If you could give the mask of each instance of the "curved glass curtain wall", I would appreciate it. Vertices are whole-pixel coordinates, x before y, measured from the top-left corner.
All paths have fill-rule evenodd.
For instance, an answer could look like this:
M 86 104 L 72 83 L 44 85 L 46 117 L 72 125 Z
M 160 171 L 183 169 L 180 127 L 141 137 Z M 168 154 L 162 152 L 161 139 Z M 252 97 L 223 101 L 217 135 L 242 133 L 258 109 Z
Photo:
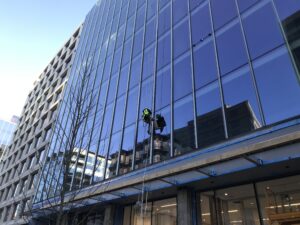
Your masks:
M 97 3 L 86 18 L 63 103 L 60 108 L 58 119 L 41 180 L 36 201 L 55 196 L 65 182 L 68 190 L 73 190 L 123 174 L 164 160 L 236 137 L 299 115 L 300 111 L 300 95 L 298 66 L 300 54 L 297 44 L 300 32 L 296 25 L 300 17 L 300 3 L 290 0 L 283 3 L 279 0 L 229 0 L 225 2 L 216 0 L 175 0 L 171 1 L 155 0 L 102 0 Z M 75 136 L 75 147 L 72 151 L 71 164 L 64 183 L 63 178 L 66 173 L 61 165 L 68 140 L 72 137 L 71 126 L 74 119 L 74 100 L 79 92 L 84 96 L 83 109 L 88 109 L 92 105 Z M 167 127 L 161 132 L 156 132 L 151 138 L 148 133 L 148 129 L 141 119 L 141 112 L 144 107 L 150 108 L 154 114 L 164 115 Z M 82 77 L 88 77 L 83 83 Z M 91 68 L 87 74 L 86 67 Z

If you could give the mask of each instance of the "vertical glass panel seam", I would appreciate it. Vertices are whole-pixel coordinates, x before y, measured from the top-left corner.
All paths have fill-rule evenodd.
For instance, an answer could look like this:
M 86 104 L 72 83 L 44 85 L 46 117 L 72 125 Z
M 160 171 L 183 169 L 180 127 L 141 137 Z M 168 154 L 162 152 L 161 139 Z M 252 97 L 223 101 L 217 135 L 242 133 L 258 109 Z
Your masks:
M 296 74 L 297 74 L 299 81 L 300 79 L 300 74 L 296 63 L 292 52 L 289 44 L 288 39 L 284 30 L 283 26 L 281 22 L 280 17 L 277 10 L 275 5 L 274 0 L 271 0 L 272 7 L 274 12 L 276 16 L 277 21 L 279 25 L 281 33 L 284 39 L 285 43 L 286 46 L 289 54 L 289 58 L 291 59 L 293 66 L 294 69 Z
M 133 147 L 134 151 L 133 150 L 132 170 L 134 170 L 135 166 L 135 152 L 137 139 L 139 130 L 137 129 L 139 129 L 138 125 L 140 120 L 139 121 L 140 115 L 140 106 L 141 102 L 142 84 L 143 74 L 144 64 L 144 60 L 145 56 L 144 51 L 145 41 L 146 27 L 147 23 L 148 5 L 148 0 L 146 0 L 145 11 L 146 14 L 144 18 L 144 21 L 143 30 L 144 28 L 143 35 L 142 47 L 141 67 L 139 79 L 139 87 L 138 96 L 137 113 L 137 117 L 135 121 L 135 130 Z M 137 20 L 137 17 L 136 18 Z M 150 150 L 151 152 L 151 149 Z
M 171 44 L 170 42 L 171 47 L 171 51 L 170 55 L 171 59 L 170 65 L 171 81 L 171 89 L 170 87 L 171 92 L 170 97 L 171 95 L 170 104 L 171 102 L 170 115 L 171 124 L 170 135 L 170 140 L 171 146 L 170 157 L 173 157 L 174 155 L 174 101 L 174 59 L 174 52 L 173 47 L 174 49 L 173 32 L 173 0 L 171 0 L 171 12 L 170 17 L 171 17 L 170 21 L 171 25 L 170 24 L 171 29 L 170 32 Z
M 195 85 L 195 81 L 194 62 L 194 55 L 192 39 L 192 34 L 191 17 L 190 2 L 191 1 L 187 0 L 188 8 L 188 15 L 189 33 L 189 42 L 190 48 L 189 46 L 190 52 L 190 57 L 191 62 L 190 62 L 192 78 L 192 87 L 193 103 L 194 121 L 194 133 L 195 137 L 194 144 L 195 142 L 195 147 L 198 148 L 197 122 L 196 102 Z
M 217 72 L 219 88 L 220 92 L 222 107 L 222 113 L 224 126 L 225 138 L 228 139 L 228 134 L 226 117 L 225 113 L 224 104 L 224 96 L 221 84 L 221 77 L 220 70 L 219 59 L 218 55 L 216 39 L 214 26 L 213 19 L 212 11 L 211 7 L 211 3 L 212 2 L 208 1 L 209 11 L 211 23 L 212 29 L 212 34 L 214 46 L 215 56 L 215 58 L 217 66 Z
M 258 106 L 260 114 L 260 115 L 262 119 L 263 126 L 265 126 L 265 119 L 261 102 L 260 96 L 258 90 L 256 79 L 254 73 L 253 65 L 249 51 L 249 48 L 244 29 L 240 11 L 237 0 L 235 0 L 235 3 L 238 15 L 239 22 L 241 29 L 242 34 L 244 43 L 247 56 L 248 60 L 249 68 L 250 66 L 250 72 L 254 87 L 257 101 L 258 101 Z

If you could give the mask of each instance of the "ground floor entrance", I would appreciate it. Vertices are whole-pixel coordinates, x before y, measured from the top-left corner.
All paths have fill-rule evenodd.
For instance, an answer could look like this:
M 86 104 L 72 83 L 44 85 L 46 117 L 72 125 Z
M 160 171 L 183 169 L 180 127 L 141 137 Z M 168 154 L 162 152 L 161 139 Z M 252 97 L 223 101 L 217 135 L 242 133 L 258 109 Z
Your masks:
M 191 224 L 204 225 L 300 225 L 300 175 L 284 178 L 252 183 L 236 186 L 205 191 L 197 191 L 192 197 L 191 201 L 185 202 L 177 197 L 170 198 L 156 201 L 150 201 L 142 205 L 137 204 L 124 206 L 123 225 L 181 225 L 182 223 L 179 218 L 181 214 L 190 214 L 190 218 Z M 187 207 L 180 207 L 183 203 Z M 191 210 L 195 213 L 190 213 Z

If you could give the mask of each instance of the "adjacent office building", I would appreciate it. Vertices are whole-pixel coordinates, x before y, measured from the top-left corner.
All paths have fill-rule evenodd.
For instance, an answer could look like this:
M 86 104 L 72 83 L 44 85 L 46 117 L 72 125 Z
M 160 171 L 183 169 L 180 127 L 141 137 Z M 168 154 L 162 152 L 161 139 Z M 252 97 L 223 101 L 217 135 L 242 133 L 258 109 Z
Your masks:
M 40 169 L 45 156 L 45 152 L 50 139 L 52 125 L 56 118 L 58 108 L 61 101 L 64 88 L 67 82 L 75 51 L 80 36 L 81 28 L 80 26 L 54 57 L 41 74 L 38 79 L 34 84 L 33 90 L 29 93 L 17 128 L 14 133 L 11 145 L 7 149 L 0 164 L 0 224 L 28 224 L 30 217 L 23 216 L 23 212 L 28 210 L 31 206 L 32 199 L 35 193 Z
M 15 116 L 14 115 L 10 121 L 2 120 L 0 118 L 0 162 L 4 151 L 8 146 L 10 143 L 13 136 L 13 134 L 17 126 L 18 122 L 18 117 Z
M 57 209 L 63 209 L 66 213 L 64 218 L 65 224 L 76 224 L 135 225 L 211 225 L 232 224 L 237 225 L 300 224 L 300 128 L 299 23 L 300 1 L 291 0 L 100 0 L 87 15 L 63 103 L 60 108 L 32 209 L 35 222 L 44 224 L 57 216 Z M 154 122 L 157 115 L 164 116 L 166 126 L 161 130 L 152 128 L 142 120 L 143 108 L 151 109 Z

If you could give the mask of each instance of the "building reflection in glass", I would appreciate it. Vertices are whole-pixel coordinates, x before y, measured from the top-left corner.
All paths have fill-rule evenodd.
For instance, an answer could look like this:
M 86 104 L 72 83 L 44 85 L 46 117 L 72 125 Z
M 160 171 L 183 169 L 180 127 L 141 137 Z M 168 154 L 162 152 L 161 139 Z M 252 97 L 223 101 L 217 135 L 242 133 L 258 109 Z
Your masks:
M 243 134 L 251 131 L 260 128 L 261 124 L 256 115 L 249 101 L 243 101 L 233 105 L 226 105 L 225 108 L 229 132 L 233 136 Z M 218 143 L 224 139 L 224 132 L 222 112 L 222 108 L 217 108 L 203 115 L 197 117 L 198 140 L 199 148 L 201 148 Z M 161 115 L 165 117 L 167 125 L 163 132 L 156 131 L 153 135 L 153 163 L 155 163 L 166 160 L 170 157 L 170 117 L 168 109 L 161 111 Z M 186 122 L 185 122 L 185 118 L 182 118 L 182 125 L 186 125 L 174 130 L 174 151 L 175 155 L 179 155 L 193 150 L 194 149 L 188 146 L 194 146 L 194 122 L 192 119 Z M 150 147 L 150 137 L 147 126 L 140 120 L 139 125 L 140 132 L 138 135 L 138 140 L 136 145 L 135 160 L 135 169 L 142 168 L 149 163 Z M 133 147 L 131 144 L 130 149 L 122 149 L 120 155 L 120 174 L 126 173 L 131 170 L 132 162 Z M 114 170 L 114 166 L 117 162 L 118 154 L 115 153 L 110 156 L 112 164 L 112 170 Z M 133 133 L 132 136 L 129 140 L 133 140 Z M 125 137 L 131 133 L 127 132 Z
M 299 69 L 300 71 L 300 25 L 299 27 L 300 19 L 300 11 L 297 12 L 291 15 L 282 21 L 282 23 L 289 45 L 291 51 L 294 58 L 295 63 L 298 69 L 298 78 L 300 83 Z
M 57 165 L 63 164 L 62 159 L 64 156 L 62 151 L 57 157 L 57 153 L 53 153 L 51 157 L 48 157 L 49 164 L 51 168 L 49 168 L 50 172 L 54 170 L 53 177 L 49 194 L 49 196 L 53 196 L 54 192 L 60 190 L 63 184 L 66 190 L 70 190 L 72 182 L 76 183 L 78 188 L 80 183 L 82 182 L 86 184 L 91 182 L 93 175 L 95 179 L 99 179 L 99 177 L 103 177 L 105 165 L 105 156 L 97 155 L 93 152 L 89 151 L 85 149 L 74 148 L 69 164 L 70 165 L 62 165 L 65 168 L 59 168 L 54 166 L 56 161 Z M 66 166 L 70 167 L 64 181 L 63 171 L 68 167 Z M 94 162 L 97 160 L 96 168 L 95 169 Z M 111 164 L 110 160 L 108 160 L 108 164 Z M 58 186 L 56 186 L 58 180 Z M 93 174 L 94 169 L 95 173 Z

